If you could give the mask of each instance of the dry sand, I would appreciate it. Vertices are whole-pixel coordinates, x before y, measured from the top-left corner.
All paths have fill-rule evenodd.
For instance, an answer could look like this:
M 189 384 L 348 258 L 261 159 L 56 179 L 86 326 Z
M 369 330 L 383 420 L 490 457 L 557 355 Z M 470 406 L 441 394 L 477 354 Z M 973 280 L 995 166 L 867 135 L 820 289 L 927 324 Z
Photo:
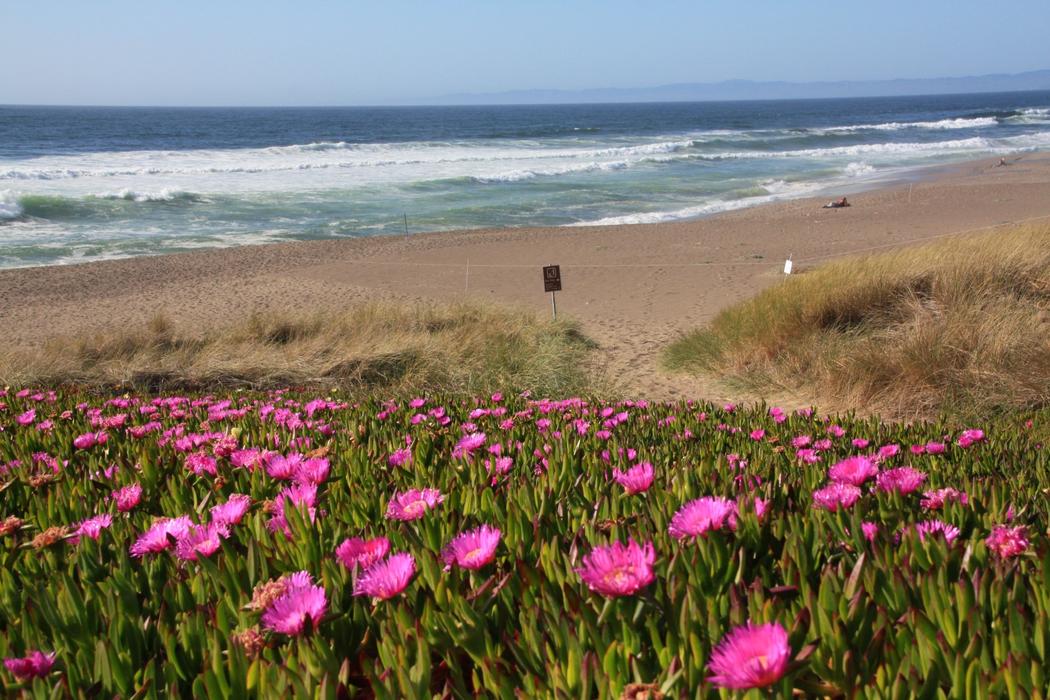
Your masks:
M 161 312 L 181 326 L 218 324 L 254 311 L 333 308 L 371 299 L 450 300 L 485 299 L 548 311 L 551 298 L 542 291 L 541 265 L 560 263 L 565 288 L 558 296 L 558 312 L 575 317 L 600 345 L 600 362 L 623 395 L 651 398 L 726 398 L 724 387 L 679 375 L 667 375 L 658 367 L 660 350 L 682 332 L 704 323 L 723 308 L 779 280 L 785 258 L 793 255 L 797 272 L 828 258 L 998 225 L 1050 217 L 1050 154 L 1028 154 L 1010 159 L 1010 167 L 995 167 L 997 160 L 976 161 L 924 173 L 917 181 L 850 195 L 850 209 L 822 210 L 823 200 L 803 199 L 746 209 L 697 220 L 650 225 L 487 230 L 253 246 L 65 266 L 0 271 L 0 318 L 6 343 L 30 348 L 55 335 L 77 335 L 144 323 Z

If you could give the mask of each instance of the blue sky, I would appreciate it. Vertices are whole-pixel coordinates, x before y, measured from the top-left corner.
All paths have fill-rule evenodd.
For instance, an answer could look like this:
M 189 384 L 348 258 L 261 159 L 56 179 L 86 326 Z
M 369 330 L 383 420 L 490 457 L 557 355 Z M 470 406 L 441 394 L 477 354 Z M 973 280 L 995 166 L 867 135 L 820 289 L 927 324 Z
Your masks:
M 1050 69 L 1045 34 L 1050 25 L 1050 4 L 1047 0 L 971 1 L 920 0 L 834 3 L 812 0 L 430 0 L 181 0 L 177 2 L 106 0 L 0 0 L 0 104 L 221 105 L 334 105 L 406 103 L 453 93 L 548 88 L 642 87 L 679 82 L 703 82 L 735 79 L 810 81 L 935 77 Z

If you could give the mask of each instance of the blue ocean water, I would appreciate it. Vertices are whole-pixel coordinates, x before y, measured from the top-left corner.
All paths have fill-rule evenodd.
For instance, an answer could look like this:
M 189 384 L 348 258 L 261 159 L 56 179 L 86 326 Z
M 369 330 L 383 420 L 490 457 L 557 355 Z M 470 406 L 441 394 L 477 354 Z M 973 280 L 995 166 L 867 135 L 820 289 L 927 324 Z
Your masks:
M 1001 94 L 743 102 L 466 107 L 326 108 L 114 108 L 0 106 L 0 267 L 56 264 L 242 244 L 402 233 L 406 215 L 410 232 L 490 227 L 660 222 L 693 217 L 785 198 L 857 191 L 875 183 L 899 180 L 921 166 L 1050 148 L 1050 91 Z

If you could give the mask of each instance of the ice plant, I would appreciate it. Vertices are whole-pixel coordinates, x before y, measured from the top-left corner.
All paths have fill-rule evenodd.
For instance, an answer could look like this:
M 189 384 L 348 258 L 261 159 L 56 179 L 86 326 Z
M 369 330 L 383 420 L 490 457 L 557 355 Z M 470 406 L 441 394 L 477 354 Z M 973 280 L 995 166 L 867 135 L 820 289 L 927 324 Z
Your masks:
M 142 487 L 136 483 L 116 490 L 112 492 L 111 497 L 116 504 L 119 512 L 128 512 L 134 509 L 140 503 L 142 492 Z
M 896 492 L 902 494 L 909 494 L 919 489 L 926 479 L 926 474 L 910 467 L 901 467 L 880 472 L 876 478 L 876 487 L 883 492 Z
M 172 546 L 193 524 L 189 517 L 185 516 L 174 518 L 163 518 L 157 521 L 131 545 L 129 551 L 132 556 L 138 558 L 147 554 L 163 552 Z
M 950 487 L 940 489 L 934 490 L 924 492 L 920 503 L 921 507 L 927 510 L 937 510 L 942 508 L 946 503 L 954 501 L 966 506 L 968 502 L 967 494 Z
M 453 565 L 472 570 L 479 569 L 492 561 L 501 538 L 501 531 L 486 524 L 476 529 L 464 532 L 453 539 L 445 548 L 442 553 L 442 557 L 446 565 L 445 569 L 450 570 Z
M 28 653 L 25 657 L 5 658 L 4 665 L 11 674 L 19 681 L 25 681 L 33 679 L 46 677 L 54 663 L 56 656 L 55 652 L 47 653 L 35 650 Z
M 355 565 L 365 570 L 387 555 L 390 548 L 390 541 L 385 537 L 379 537 L 369 540 L 354 537 L 346 539 L 335 549 L 335 557 L 348 569 L 352 569 Z
M 708 678 L 709 682 L 720 687 L 738 690 L 769 687 L 779 681 L 786 672 L 791 654 L 787 631 L 778 622 L 756 625 L 749 622 L 745 625 L 737 627 L 726 634 L 712 652 L 707 668 L 713 675 Z
M 261 617 L 261 622 L 266 629 L 285 635 L 300 635 L 308 623 L 315 630 L 327 610 L 327 598 L 324 588 L 314 584 L 310 574 L 304 570 L 285 577 L 285 591 L 265 609 Z
M 1023 553 L 1029 547 L 1025 526 L 1015 526 L 999 525 L 994 527 L 991 533 L 985 540 L 986 546 L 1000 557 L 1004 559 L 1016 557 Z
M 641 493 L 649 489 L 653 481 L 654 475 L 653 465 L 645 461 L 633 466 L 625 472 L 615 469 L 612 473 L 614 480 L 623 487 L 626 493 L 630 495 Z
M 615 597 L 631 595 L 652 583 L 655 577 L 652 566 L 655 559 L 655 552 L 651 541 L 642 546 L 630 538 L 627 544 L 615 542 L 607 546 L 596 547 L 582 559 L 582 567 L 575 570 L 589 589 L 607 597 Z
M 196 525 L 192 526 L 176 540 L 175 554 L 179 559 L 189 561 L 197 560 L 198 556 L 209 557 L 221 547 L 221 541 L 229 536 L 229 532 L 225 524 L 213 522 L 205 525 Z
M 80 522 L 71 539 L 71 543 L 75 544 L 79 543 L 81 537 L 85 536 L 95 540 L 100 538 L 102 530 L 110 527 L 112 523 L 112 517 L 109 513 L 98 515 L 84 520 Z
M 878 473 L 878 468 L 871 458 L 863 456 L 853 456 L 838 462 L 828 470 L 828 477 L 834 482 L 859 486 Z
M 823 509 L 832 512 L 842 509 L 850 508 L 858 499 L 861 495 L 861 489 L 856 485 L 835 482 L 823 488 L 813 492 L 813 498 L 814 504 Z
M 390 519 L 406 521 L 416 520 L 424 516 L 427 511 L 432 509 L 444 501 L 444 496 L 436 489 L 413 489 L 400 494 L 395 494 L 389 503 L 386 512 L 386 517 Z
M 250 506 L 251 502 L 250 497 L 244 494 L 235 493 L 230 496 L 225 503 L 210 508 L 211 520 L 216 523 L 226 525 L 235 525 L 240 523 Z
M 703 497 L 687 503 L 678 510 L 673 517 L 669 526 L 669 534 L 678 539 L 705 536 L 708 531 L 726 528 L 735 531 L 737 523 L 736 518 L 737 508 L 734 502 L 724 498 L 716 497 Z
M 919 537 L 920 541 L 925 542 L 927 537 L 932 537 L 938 533 L 942 535 L 947 543 L 952 543 L 961 532 L 958 528 L 938 520 L 931 520 L 916 524 L 915 529 Z
M 412 555 L 408 553 L 396 553 L 370 567 L 359 576 L 354 586 L 353 595 L 358 596 L 367 596 L 377 599 L 386 600 L 399 594 L 408 586 L 415 572 L 415 561 Z

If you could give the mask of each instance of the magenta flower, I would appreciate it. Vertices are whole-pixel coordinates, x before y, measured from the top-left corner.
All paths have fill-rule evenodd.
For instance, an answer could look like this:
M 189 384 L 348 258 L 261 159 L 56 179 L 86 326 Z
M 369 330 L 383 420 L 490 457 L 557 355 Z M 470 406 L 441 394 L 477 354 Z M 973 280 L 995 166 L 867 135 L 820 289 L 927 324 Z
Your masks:
M 275 453 L 268 455 L 265 461 L 265 472 L 272 478 L 278 480 L 288 480 L 292 479 L 303 461 L 303 455 L 296 453 L 290 454 L 286 457 Z
M 758 496 L 753 499 L 753 506 L 756 517 L 761 523 L 768 509 L 768 500 L 764 500 Z
M 938 520 L 931 520 L 916 524 L 915 528 L 921 542 L 925 542 L 927 537 L 931 537 L 937 533 L 941 534 L 947 543 L 952 543 L 961 532 L 958 528 Z
M 970 429 L 962 432 L 956 443 L 961 447 L 967 448 L 985 439 L 985 434 L 983 430 L 977 429 Z
M 389 556 L 386 560 L 376 563 L 359 576 L 354 586 L 353 595 L 358 596 L 367 596 L 378 599 L 386 600 L 399 594 L 407 587 L 415 572 L 415 561 L 412 555 L 408 553 L 397 553 Z
M 853 456 L 838 462 L 828 470 L 828 475 L 831 480 L 838 483 L 851 484 L 855 486 L 860 486 L 868 479 L 878 474 L 878 468 L 871 458 L 863 456 Z
M 920 488 L 926 478 L 926 474 L 910 467 L 902 467 L 883 471 L 876 476 L 876 487 L 883 492 L 897 492 L 901 494 L 909 494 Z
M 454 564 L 466 569 L 476 570 L 481 568 L 492 561 L 501 538 L 501 530 L 483 524 L 480 528 L 464 532 L 453 539 L 445 548 L 442 553 L 442 557 L 446 565 L 445 569 L 449 571 Z
M 931 441 L 931 442 L 926 443 L 925 448 L 926 453 L 931 455 L 942 454 L 946 451 L 947 447 L 944 443 Z
M 486 434 L 481 432 L 467 434 L 461 438 L 453 450 L 452 454 L 452 458 L 469 457 L 476 450 L 484 445 L 487 438 Z
M 25 426 L 33 423 L 36 417 L 36 413 L 35 409 L 29 409 L 29 410 L 21 414 L 17 417 L 16 422 L 21 426 Z
M 210 509 L 211 518 L 212 522 L 228 526 L 239 524 L 249 508 L 251 503 L 250 497 L 244 494 L 232 494 L 224 504 L 215 506 Z
M 1006 559 L 1018 556 L 1028 548 L 1029 544 L 1026 535 L 1026 530 L 1024 526 L 1012 526 L 1000 525 L 993 528 L 992 532 L 985 540 L 986 546 L 1000 557 Z
M 424 516 L 427 511 L 432 509 L 444 501 L 444 496 L 436 489 L 413 489 L 403 493 L 395 495 L 388 504 L 386 515 L 388 519 L 407 521 L 415 520 Z
M 643 462 L 633 466 L 625 472 L 615 469 L 612 473 L 613 479 L 622 486 L 628 495 L 632 495 L 644 492 L 651 486 L 654 478 L 654 473 L 653 466 L 647 462 Z
M 112 523 L 112 516 L 109 514 L 101 514 L 81 521 L 71 540 L 72 545 L 79 543 L 81 537 L 86 536 L 97 541 L 100 538 L 102 530 L 110 527 Z
M 214 476 L 219 473 L 215 466 L 215 458 L 202 452 L 195 452 L 186 456 L 186 468 L 198 476 L 202 476 L 206 474 L 210 476 Z
M 873 542 L 877 536 L 879 528 L 875 522 L 864 521 L 861 526 L 864 536 L 868 542 Z
M 327 598 L 323 587 L 315 585 L 309 573 L 304 570 L 285 577 L 285 589 L 282 595 L 272 602 L 260 617 L 265 628 L 278 633 L 289 635 L 300 635 L 308 622 L 315 630 L 327 610 Z
M 335 549 L 335 557 L 348 569 L 358 566 L 363 570 L 368 568 L 387 555 L 390 548 L 390 541 L 385 537 L 379 537 L 369 540 L 358 538 L 349 538 L 345 540 Z
M 140 503 L 142 492 L 142 486 L 136 483 L 111 492 L 111 499 L 115 501 L 119 512 L 128 512 L 134 509 Z
M 411 463 L 412 457 L 412 451 L 406 447 L 404 448 L 399 448 L 389 455 L 387 461 L 388 465 L 395 468 L 404 466 Z
M 608 546 L 595 547 L 590 553 L 584 556 L 581 567 L 575 571 L 587 585 L 590 590 L 608 597 L 614 597 L 630 595 L 649 585 L 655 577 L 652 567 L 655 559 L 655 552 L 651 541 L 642 546 L 630 538 L 626 545 L 616 541 Z
M 924 492 L 920 505 L 927 510 L 937 510 L 942 508 L 946 503 L 954 501 L 964 505 L 968 505 L 968 499 L 967 494 L 950 487 L 934 490 Z
M 318 485 L 323 483 L 327 480 L 330 470 L 329 460 L 322 458 L 317 457 L 307 459 L 296 466 L 293 477 L 297 482 Z
M 823 488 L 813 492 L 813 502 L 819 507 L 830 512 L 850 508 L 858 499 L 861 495 L 861 489 L 851 484 L 833 482 Z
M 785 674 L 791 655 L 787 631 L 778 623 L 755 625 L 749 621 L 746 625 L 735 628 L 725 635 L 713 651 L 707 669 L 714 674 L 708 678 L 709 682 L 721 687 L 740 690 L 767 687 L 777 682 Z
M 707 531 L 725 528 L 735 531 L 737 524 L 736 518 L 737 510 L 736 504 L 730 500 L 718 497 L 704 497 L 687 503 L 678 510 L 673 517 L 669 526 L 669 532 L 674 538 L 681 539 L 689 537 L 706 536 Z
M 192 561 L 197 560 L 198 556 L 209 557 L 221 548 L 221 541 L 229 536 L 229 531 L 225 524 L 213 522 L 206 525 L 193 525 L 181 536 L 177 540 L 175 551 L 176 556 L 181 560 Z
M 176 518 L 163 518 L 157 521 L 131 545 L 129 549 L 131 556 L 138 558 L 150 553 L 159 553 L 168 549 L 194 525 L 188 516 L 181 516 Z
M 88 449 L 97 445 L 103 444 L 108 440 L 107 432 L 101 431 L 96 433 L 89 433 L 83 434 L 74 439 L 74 447 L 81 450 Z
M 42 678 L 47 676 L 53 666 L 56 656 L 55 652 L 45 653 L 35 650 L 28 653 L 24 658 L 4 658 L 4 665 L 11 674 L 19 681 L 25 681 L 35 678 Z

